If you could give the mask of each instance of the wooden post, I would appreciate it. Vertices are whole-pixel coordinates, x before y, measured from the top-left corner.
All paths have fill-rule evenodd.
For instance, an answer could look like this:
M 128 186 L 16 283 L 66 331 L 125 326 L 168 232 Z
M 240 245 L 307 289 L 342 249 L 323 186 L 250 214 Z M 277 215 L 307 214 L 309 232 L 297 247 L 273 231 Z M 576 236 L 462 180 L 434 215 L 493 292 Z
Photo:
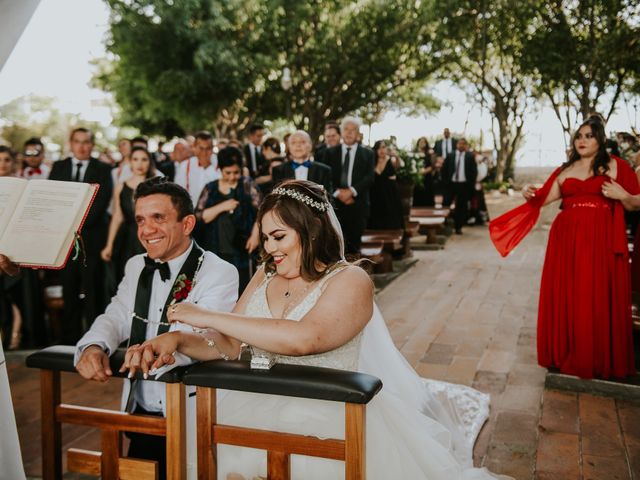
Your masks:
M 43 464 L 42 463 L 43 475 L 43 480 L 55 480 L 62 479 L 62 459 L 61 426 L 56 417 L 56 408 L 60 403 L 61 399 L 60 394 L 60 371 L 41 370 L 41 433 Z
M 187 470 L 186 443 L 186 410 L 185 387 L 181 382 L 180 383 L 166 384 L 166 407 L 167 411 L 166 426 L 166 446 L 167 480 L 186 480 Z
M 216 389 L 204 387 L 197 387 L 196 401 L 197 403 L 197 438 L 198 463 L 198 480 L 204 480 L 217 479 L 217 448 L 214 442 L 214 426 L 217 422 L 217 400 Z
M 287 452 L 273 451 L 269 450 L 267 453 L 267 480 L 290 480 L 291 473 L 290 456 Z
M 115 479 L 119 478 L 119 461 L 121 454 L 121 433 L 117 430 L 107 429 L 102 431 L 101 438 L 101 446 L 102 450 L 101 459 L 101 477 L 104 479 Z
M 345 403 L 345 480 L 364 480 L 366 477 L 366 452 L 365 448 L 366 430 L 366 405 L 361 404 Z

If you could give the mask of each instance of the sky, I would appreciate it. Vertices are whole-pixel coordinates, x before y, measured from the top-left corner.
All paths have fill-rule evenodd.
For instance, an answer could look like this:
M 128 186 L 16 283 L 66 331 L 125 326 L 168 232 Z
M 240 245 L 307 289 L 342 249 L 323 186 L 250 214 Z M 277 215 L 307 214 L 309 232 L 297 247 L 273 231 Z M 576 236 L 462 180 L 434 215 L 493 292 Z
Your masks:
M 60 111 L 81 114 L 84 119 L 97 121 L 109 125 L 112 120 L 109 109 L 104 105 L 109 95 L 88 85 L 94 71 L 90 60 L 105 56 L 104 41 L 108 27 L 108 8 L 102 0 L 42 0 L 0 74 L 0 105 L 21 96 L 32 94 L 56 98 Z M 434 86 L 433 95 L 444 103 L 439 112 L 415 118 L 408 117 L 396 112 L 389 112 L 381 122 L 373 125 L 370 131 L 364 126 L 365 140 L 372 142 L 395 134 L 401 147 L 410 147 L 419 136 L 434 137 L 440 135 L 444 127 L 449 127 L 455 134 L 479 137 L 482 129 L 486 138 L 490 138 L 490 118 L 487 111 L 481 112 L 480 106 L 469 102 L 464 93 L 448 82 L 441 82 Z M 525 119 L 525 141 L 517 160 L 519 166 L 547 166 L 558 165 L 562 162 L 565 145 L 561 127 L 552 110 L 544 105 Z M 638 113 L 632 106 L 619 103 L 618 112 L 609 120 L 608 131 L 628 130 L 631 123 L 637 120 Z

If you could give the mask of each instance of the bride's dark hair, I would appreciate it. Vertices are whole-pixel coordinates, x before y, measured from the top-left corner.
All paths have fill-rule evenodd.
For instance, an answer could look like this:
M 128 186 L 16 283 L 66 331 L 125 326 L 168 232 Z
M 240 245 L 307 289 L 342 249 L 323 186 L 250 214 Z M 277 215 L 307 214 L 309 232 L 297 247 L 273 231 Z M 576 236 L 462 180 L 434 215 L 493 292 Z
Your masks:
M 321 186 L 313 182 L 298 180 L 290 180 L 281 183 L 270 194 L 266 196 L 259 209 L 257 219 L 263 244 L 265 236 L 262 231 L 262 219 L 267 212 L 271 212 L 286 225 L 296 231 L 300 239 L 301 247 L 301 257 L 300 274 L 306 281 L 313 281 L 322 277 L 327 270 L 343 259 L 342 241 L 338 233 L 332 224 L 329 214 L 330 207 L 326 192 Z M 261 257 L 266 273 L 273 273 L 277 270 L 273 257 L 262 248 Z

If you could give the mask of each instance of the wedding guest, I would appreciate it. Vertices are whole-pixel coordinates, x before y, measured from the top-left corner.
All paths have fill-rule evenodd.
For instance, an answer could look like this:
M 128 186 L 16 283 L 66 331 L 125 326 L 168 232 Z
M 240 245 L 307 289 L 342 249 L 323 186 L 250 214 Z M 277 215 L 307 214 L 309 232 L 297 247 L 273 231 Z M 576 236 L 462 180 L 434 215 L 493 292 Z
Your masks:
M 325 164 L 314 161 L 311 156 L 312 146 L 312 142 L 308 133 L 302 130 L 298 130 L 291 134 L 288 139 L 288 145 L 290 153 L 290 159 L 281 165 L 273 169 L 273 179 L 276 186 L 281 180 L 289 179 L 308 180 L 322 185 L 328 193 L 332 191 L 332 169 Z
M 51 169 L 45 164 L 43 162 L 45 154 L 44 144 L 42 142 L 40 138 L 32 137 L 25 142 L 22 156 L 24 163 L 19 174 L 22 178 L 31 179 L 44 179 L 48 178 Z
M 477 176 L 476 181 L 470 202 L 469 216 L 468 223 L 478 226 L 484 225 L 489 219 L 488 211 L 486 203 L 483 185 L 483 180 L 487 177 L 489 170 L 489 161 L 487 156 L 475 151 L 474 156 L 477 167 Z
M 104 309 L 107 302 L 102 287 L 104 276 L 104 266 L 99 254 L 105 245 L 108 232 L 109 220 L 107 211 L 112 195 L 111 167 L 90 156 L 94 146 L 94 134 L 86 128 L 75 128 L 69 136 L 71 156 L 63 160 L 55 161 L 49 177 L 53 180 L 71 181 L 98 184 L 100 187 L 86 217 L 82 230 L 84 252 L 75 259 L 70 259 L 61 271 L 64 303 L 62 333 L 62 344 L 74 344 L 90 324 Z
M 0 176 L 16 176 L 18 169 L 18 165 L 16 157 L 13 151 L 8 147 L 0 144 Z
M 265 160 L 259 172 L 258 176 L 255 177 L 255 182 L 259 187 L 264 184 L 272 181 L 271 170 L 271 161 L 275 158 L 280 158 L 281 154 L 281 148 L 279 140 L 275 137 L 269 137 L 262 143 L 262 155 Z
M 421 173 L 422 177 L 422 181 L 421 185 L 417 185 L 414 190 L 413 201 L 413 206 L 420 206 L 435 207 L 434 176 L 434 168 L 432 162 L 435 158 L 434 151 L 432 150 L 426 137 L 420 137 L 416 143 L 416 152 L 421 158 L 423 162 Z
M 104 312 L 96 318 L 88 332 L 78 341 L 75 361 L 76 369 L 86 379 L 105 382 L 112 376 L 108 358 L 124 340 L 133 346 L 169 330 L 166 316 L 168 307 L 179 291 L 188 294 L 189 300 L 211 310 L 229 311 L 237 298 L 238 281 L 236 269 L 210 252 L 205 252 L 192 241 L 191 235 L 195 222 L 190 195 L 184 188 L 160 178 L 154 178 L 138 185 L 134 197 L 138 239 L 146 251 L 146 255 L 136 255 L 127 262 L 124 276 L 118 288 L 118 292 Z M 122 398 L 122 409 L 130 413 L 163 416 L 166 407 L 164 383 L 125 381 Z M 163 437 L 129 432 L 130 444 L 128 456 L 138 458 L 159 461 L 160 478 L 165 478 L 166 441 Z M 187 451 L 192 455 L 190 468 L 194 468 L 196 446 L 190 443 L 195 435 L 191 432 L 188 436 Z M 188 364 L 190 359 L 180 355 L 176 358 L 177 364 Z M 180 287 L 185 280 L 190 280 L 194 288 Z M 175 325 L 170 329 L 186 328 Z M 187 424 L 188 432 L 194 425 Z
M 129 163 L 132 145 L 130 140 L 126 138 L 121 138 L 118 143 L 118 149 L 120 156 L 120 160 L 117 165 L 117 167 L 112 170 L 112 184 L 116 186 L 119 182 L 127 180 L 131 174 L 131 171 Z
M 373 284 L 364 270 L 344 260 L 344 239 L 326 192 L 315 183 L 291 180 L 283 183 L 267 197 L 261 206 L 258 218 L 263 245 L 264 266 L 257 271 L 232 313 L 209 311 L 186 301 L 169 308 L 168 319 L 206 330 L 201 334 L 181 330 L 168 333 L 129 348 L 121 371 L 151 368 L 174 363 L 174 355 L 181 353 L 199 360 L 239 358 L 241 341 L 251 346 L 253 354 L 273 358 L 276 362 L 366 372 L 382 379 L 383 389 L 367 407 L 366 426 L 366 472 L 372 480 L 405 479 L 418 480 L 485 479 L 494 478 L 486 469 L 473 469 L 472 445 L 488 414 L 488 396 L 470 388 L 420 378 L 396 349 L 374 300 Z M 339 439 L 344 430 L 344 407 L 339 403 L 232 391 L 218 397 L 217 412 L 220 423 Z M 241 449 L 220 445 L 216 459 L 219 478 L 251 478 L 265 475 L 264 453 L 253 449 Z M 297 477 L 311 480 L 344 478 L 344 465 L 338 462 L 310 457 L 291 456 L 291 468 Z
M 456 148 L 458 140 L 456 138 L 452 137 L 449 128 L 444 128 L 443 133 L 443 137 L 435 142 L 434 148 L 434 152 L 439 156 L 446 160 L 446 159 Z
M 155 176 L 155 169 L 150 154 L 144 147 L 136 146 L 131 149 L 130 157 L 131 177 L 115 186 L 113 194 L 113 211 L 106 245 L 101 252 L 102 259 L 106 262 L 111 261 L 115 268 L 115 279 L 117 285 L 123 279 L 126 264 L 131 257 L 144 252 L 144 248 L 137 237 L 137 223 L 135 217 L 134 193 L 138 185 L 144 181 Z
M 273 179 L 273 170 L 285 162 L 285 158 L 281 156 L 271 158 L 269 165 L 269 170 L 268 172 L 271 179 L 270 180 L 259 185 L 258 186 L 262 196 L 263 197 L 270 193 L 274 188 L 276 183 Z
M 336 200 L 337 214 L 345 236 L 347 253 L 351 255 L 359 254 L 362 234 L 365 228 L 370 211 L 370 202 L 369 191 L 374 180 L 374 171 L 375 161 L 373 152 L 368 148 L 357 143 L 359 130 L 361 123 L 356 117 L 346 117 L 342 120 L 341 128 L 343 143 L 327 150 L 326 161 L 333 171 L 332 185 L 334 189 L 333 195 Z
M 249 170 L 249 175 L 254 178 L 260 175 L 260 172 L 263 171 L 263 166 L 265 162 L 265 158 L 262 154 L 262 141 L 264 134 L 264 125 L 254 123 L 250 125 L 247 137 L 247 142 L 244 147 L 244 157 L 246 161 L 246 166 Z
M 340 128 L 338 124 L 334 122 L 330 122 L 325 125 L 324 130 L 323 137 L 323 141 L 316 149 L 314 153 L 314 159 L 319 162 L 326 163 L 325 158 L 326 153 L 327 149 L 339 145 L 341 141 L 341 137 Z
M 469 207 L 469 203 L 474 190 L 477 176 L 477 167 L 475 159 L 472 153 L 467 151 L 468 145 L 465 138 L 462 138 L 457 141 L 455 151 L 451 153 L 445 158 L 442 170 L 442 180 L 444 184 L 444 206 L 449 207 L 455 198 L 454 223 L 456 234 L 462 234 L 462 226 L 467 222 Z
M 194 150 L 195 156 L 182 162 L 176 170 L 175 179 L 175 183 L 185 188 L 189 193 L 195 205 L 205 185 L 216 179 L 220 178 L 220 172 L 217 163 L 217 158 L 213 153 L 213 137 L 208 131 L 200 131 L 195 136 Z
M 404 229 L 404 221 L 401 201 L 396 180 L 396 170 L 392 164 L 387 145 L 384 140 L 380 140 L 374 143 L 373 150 L 376 156 L 375 177 L 373 184 L 370 191 L 371 209 L 371 213 L 368 222 L 368 229 Z
M 569 159 L 551 175 L 541 189 L 527 188 L 522 190 L 527 202 L 490 222 L 490 236 L 501 255 L 506 256 L 533 227 L 543 206 L 561 199 L 563 207 L 553 222 L 549 236 L 541 281 L 537 333 L 538 364 L 546 368 L 558 368 L 562 373 L 587 378 L 623 377 L 636 374 L 632 331 L 629 259 L 623 210 L 633 208 L 629 199 L 617 199 L 611 190 L 613 180 L 632 196 L 640 195 L 640 187 L 637 176 L 624 160 L 609 155 L 606 150 L 604 126 L 599 119 L 592 117 L 583 123 L 573 135 Z
M 136 136 L 131 139 L 131 148 L 137 147 L 141 147 L 145 149 L 146 150 L 148 150 L 148 140 L 146 137 L 142 136 Z
M 249 177 L 242 176 L 243 155 L 241 151 L 234 147 L 227 147 L 217 154 L 222 177 L 209 183 L 204 187 L 196 208 L 196 218 L 205 225 L 198 231 L 196 239 L 203 248 L 214 253 L 237 268 L 239 275 L 239 292 L 243 291 L 250 279 L 251 253 L 257 246 L 257 239 L 252 237 L 256 215 L 261 198 L 253 180 Z

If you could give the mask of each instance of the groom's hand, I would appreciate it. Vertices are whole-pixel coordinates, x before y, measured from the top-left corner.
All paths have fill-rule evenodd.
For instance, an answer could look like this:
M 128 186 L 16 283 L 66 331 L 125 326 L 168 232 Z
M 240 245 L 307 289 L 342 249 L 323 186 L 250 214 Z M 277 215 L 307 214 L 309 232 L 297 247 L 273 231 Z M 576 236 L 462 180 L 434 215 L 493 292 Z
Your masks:
M 109 364 L 109 358 L 102 348 L 96 345 L 91 345 L 84 350 L 76 366 L 76 369 L 83 378 L 103 382 L 107 381 L 112 374 Z

